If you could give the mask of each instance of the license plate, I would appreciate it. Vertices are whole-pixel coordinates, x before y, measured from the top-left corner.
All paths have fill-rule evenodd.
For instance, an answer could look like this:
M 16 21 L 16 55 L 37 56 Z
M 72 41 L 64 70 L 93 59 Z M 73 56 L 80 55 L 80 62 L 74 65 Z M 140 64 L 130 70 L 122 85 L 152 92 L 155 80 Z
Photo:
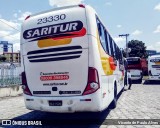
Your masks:
M 49 101 L 49 106 L 62 106 L 62 101 L 58 100 L 54 100 L 56 101 Z

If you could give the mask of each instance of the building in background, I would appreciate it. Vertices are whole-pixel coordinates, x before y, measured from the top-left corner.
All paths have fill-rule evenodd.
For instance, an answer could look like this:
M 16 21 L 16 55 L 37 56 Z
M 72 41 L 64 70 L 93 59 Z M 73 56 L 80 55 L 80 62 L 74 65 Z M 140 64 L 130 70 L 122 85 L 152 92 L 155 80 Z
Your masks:
M 157 51 L 155 50 L 146 50 L 146 51 L 149 57 L 150 56 L 158 54 L 157 53 Z
M 13 44 L 8 42 L 9 41 L 0 41 L 0 55 L 2 55 L 6 57 L 5 63 L 6 62 L 15 62 L 20 63 L 20 52 L 13 52 Z
M 20 63 L 20 52 L 12 52 L 14 53 L 10 52 L 4 52 L 3 54 L 6 58 L 6 62 L 9 62 Z M 13 60 L 12 58 L 13 56 Z
M 13 44 L 8 42 L 9 41 L 0 41 L 0 53 L 3 54 L 5 52 L 13 52 Z

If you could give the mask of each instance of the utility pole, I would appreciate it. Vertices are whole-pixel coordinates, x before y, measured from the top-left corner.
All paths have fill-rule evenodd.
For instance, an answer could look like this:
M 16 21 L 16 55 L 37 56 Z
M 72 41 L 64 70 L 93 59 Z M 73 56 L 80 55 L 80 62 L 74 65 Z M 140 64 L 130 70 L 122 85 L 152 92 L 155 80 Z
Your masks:
M 12 48 L 12 64 L 13 62 L 13 44 L 11 44 Z
M 129 34 L 122 34 L 118 36 L 121 37 L 126 37 L 126 58 L 129 56 L 128 51 L 128 38 Z

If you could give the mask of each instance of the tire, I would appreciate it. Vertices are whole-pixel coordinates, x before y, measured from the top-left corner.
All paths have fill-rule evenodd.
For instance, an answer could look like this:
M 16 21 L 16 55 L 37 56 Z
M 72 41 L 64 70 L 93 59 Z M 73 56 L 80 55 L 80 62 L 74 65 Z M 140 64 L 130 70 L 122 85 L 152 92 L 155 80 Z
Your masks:
M 123 87 L 121 91 L 121 93 L 124 92 L 125 88 Z
M 115 84 L 114 89 L 114 98 L 110 105 L 110 109 L 115 109 L 117 104 L 117 88 Z
M 139 82 L 140 85 L 142 83 L 142 79 L 140 79 Z

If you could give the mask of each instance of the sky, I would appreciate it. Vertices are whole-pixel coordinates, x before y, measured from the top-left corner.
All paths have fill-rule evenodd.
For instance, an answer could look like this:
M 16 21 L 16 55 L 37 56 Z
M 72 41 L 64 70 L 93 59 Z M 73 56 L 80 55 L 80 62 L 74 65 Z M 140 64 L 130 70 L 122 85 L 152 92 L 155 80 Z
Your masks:
M 81 3 L 92 6 L 95 10 L 112 37 L 120 48 L 124 48 L 126 43 L 125 37 L 119 37 L 119 35 L 124 34 L 129 34 L 128 41 L 133 40 L 138 40 L 144 42 L 148 50 L 156 50 L 160 53 L 160 0 L 24 0 L 26 1 L 20 0 L 1 0 L 0 7 L 0 41 L 9 41 L 9 43 L 13 43 L 14 51 L 17 52 L 20 48 L 20 39 L 21 25 L 26 16 L 55 8 L 63 6 L 72 5 Z

